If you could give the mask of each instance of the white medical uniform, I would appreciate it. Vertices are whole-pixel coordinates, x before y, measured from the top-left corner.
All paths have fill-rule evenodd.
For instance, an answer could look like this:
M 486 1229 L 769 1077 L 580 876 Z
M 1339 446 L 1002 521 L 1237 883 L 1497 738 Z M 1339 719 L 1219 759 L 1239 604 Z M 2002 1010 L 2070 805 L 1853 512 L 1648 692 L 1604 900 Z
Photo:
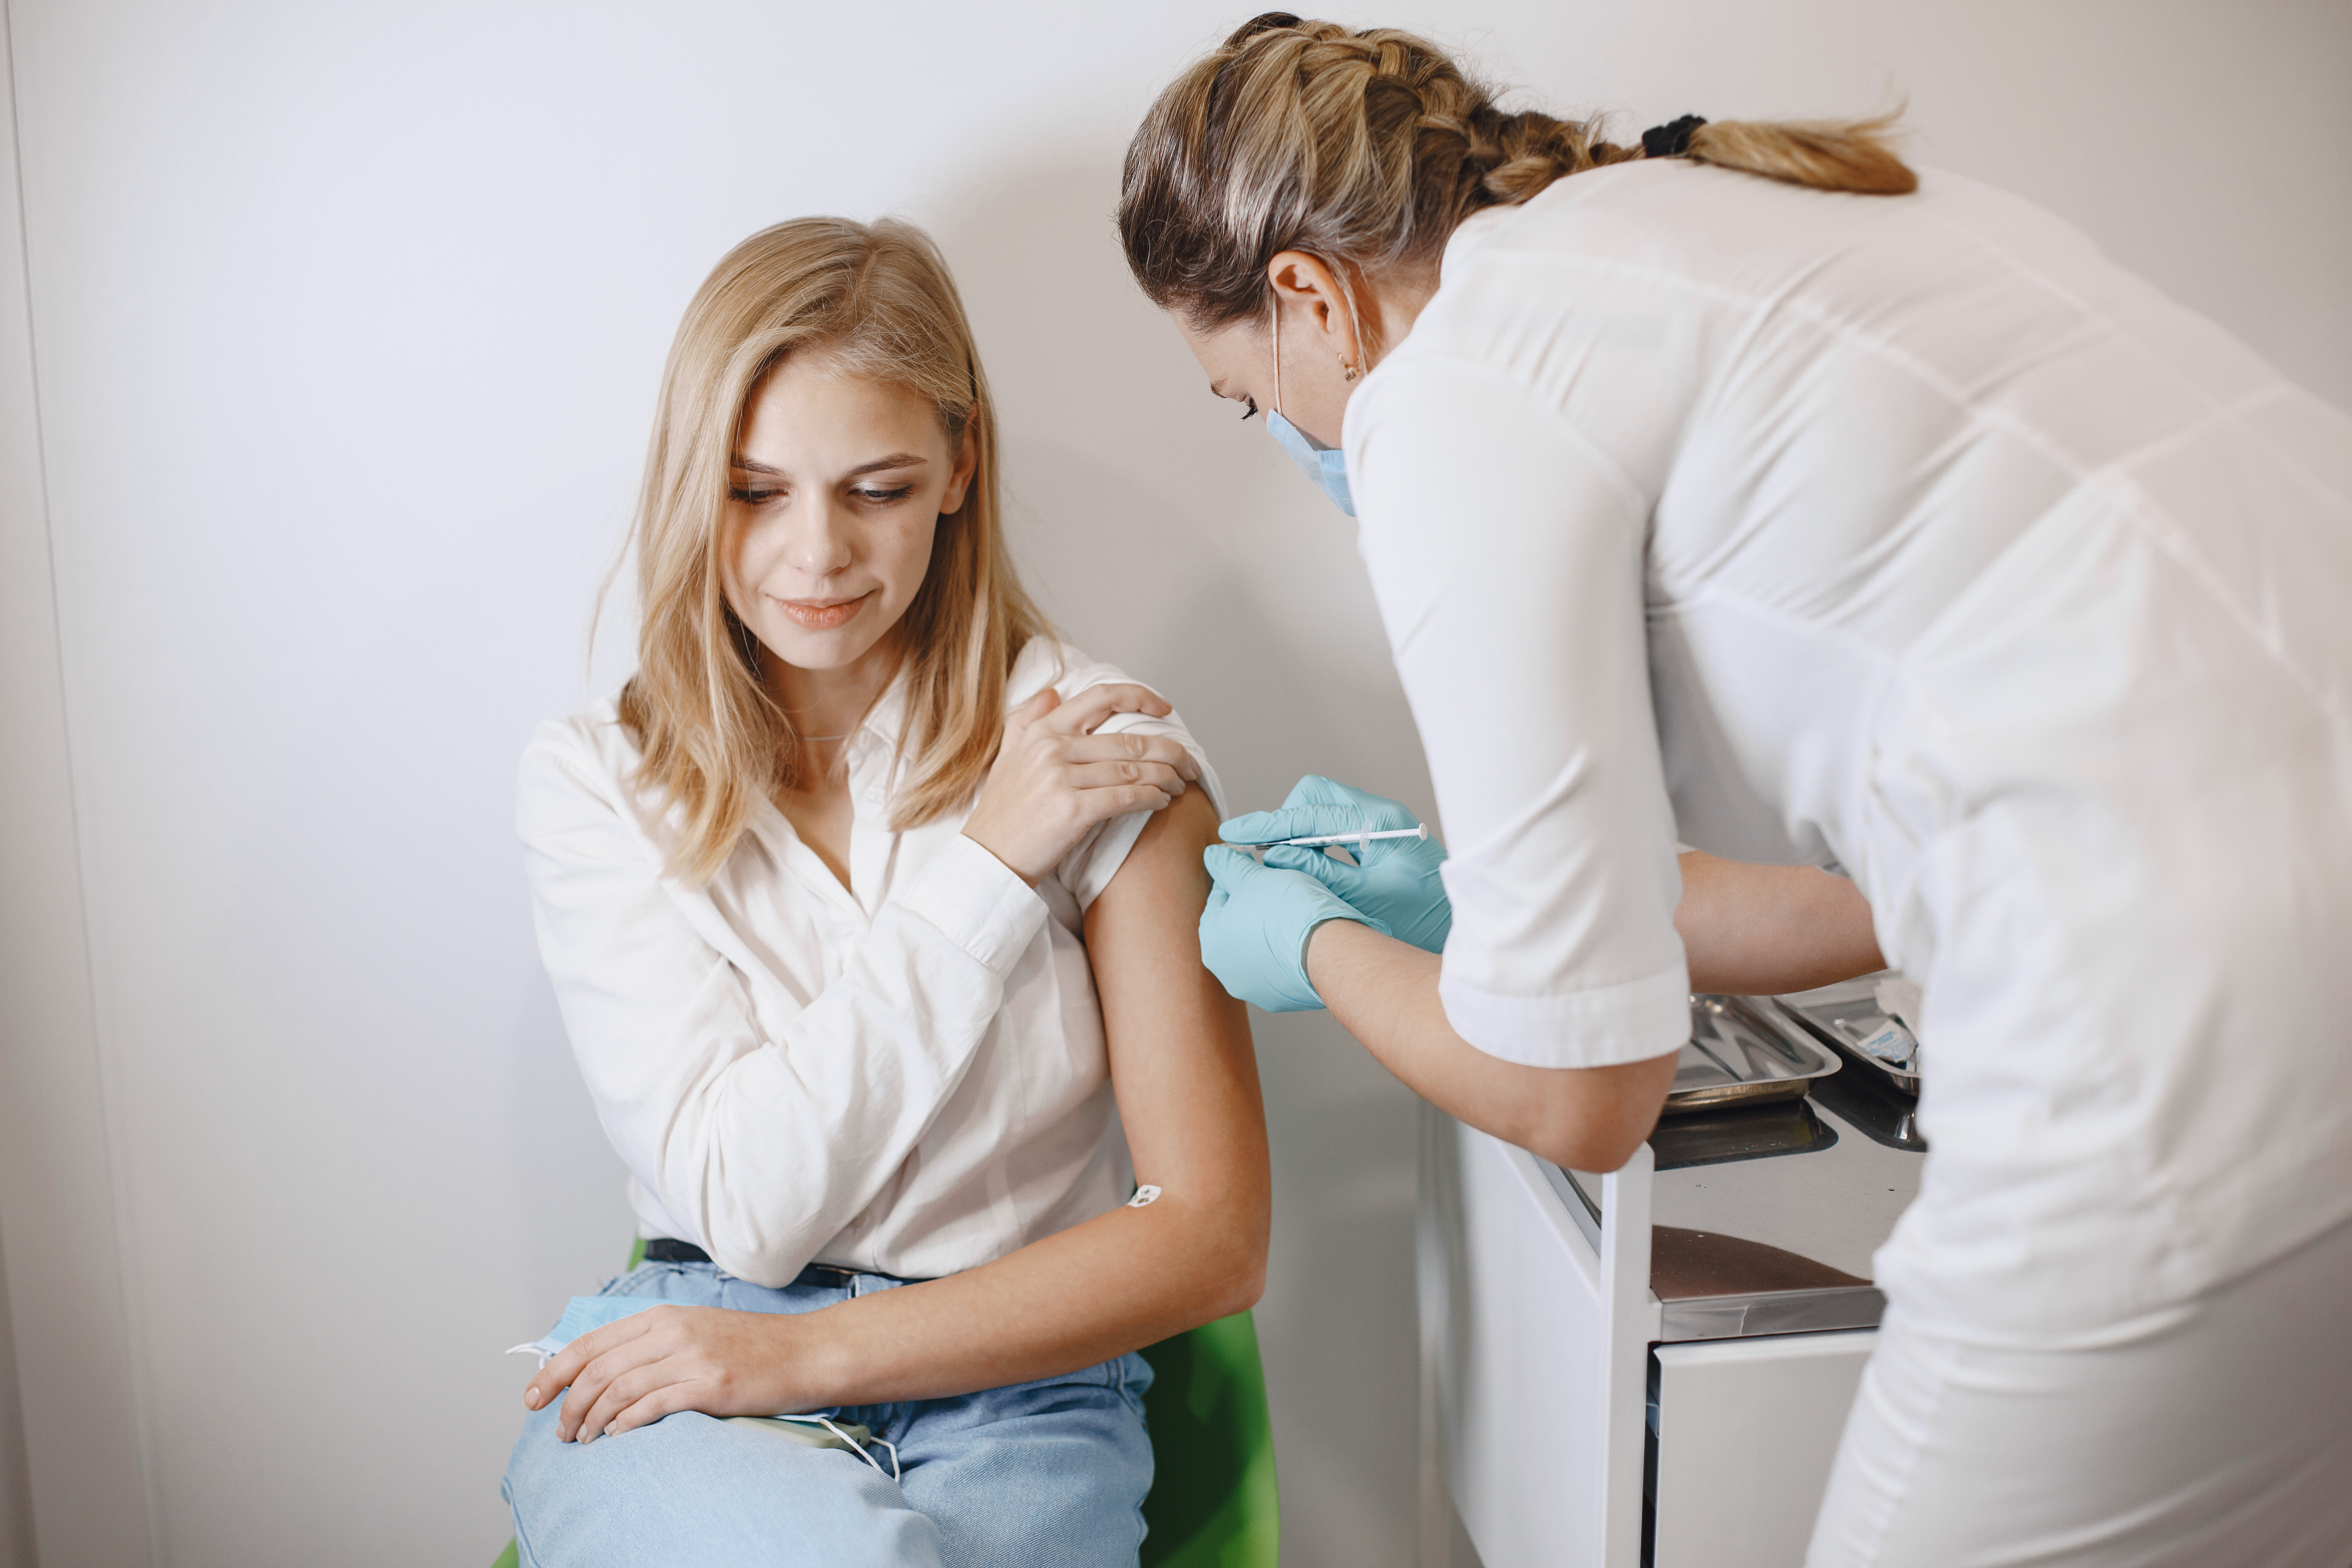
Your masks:
M 1737 859 L 1840 867 L 1870 898 L 1886 959 L 1925 983 L 1924 1189 L 1876 1262 L 1891 1313 L 1816 1542 L 1816 1562 L 1979 1562 L 2163 1563 L 2187 1513 L 2272 1521 L 2315 1555 L 2179 1557 L 2203 1563 L 2352 1561 L 2352 423 L 2029 204 L 1939 173 L 1904 198 L 1821 194 L 1677 161 L 1592 171 L 1465 224 L 1448 246 L 1435 298 L 1350 400 L 1343 435 L 1364 555 L 1428 754 L 1452 860 L 1442 999 L 1457 1031 L 1495 1056 L 1554 1068 L 1630 1062 L 1674 1049 L 1687 1035 L 1675 840 Z M 2254 1399 L 2257 1380 L 2201 1377 L 2240 1350 L 2269 1279 L 2289 1270 L 2326 1310 L 2267 1348 L 2293 1408 L 2207 1407 L 2117 1426 L 2123 1387 L 2168 1376 L 2200 1397 Z M 2279 1458 L 2262 1484 L 2184 1492 L 2158 1478 L 2227 1470 Z M 2158 1347 L 2117 1374 L 2088 1348 Z M 1970 1373 L 2007 1355 L 2039 1371 Z
M 1121 867 L 1150 814 L 1119 816 L 1091 830 L 1034 889 L 961 831 L 970 805 L 901 831 L 888 818 L 909 760 L 899 753 L 904 686 L 893 686 L 843 747 L 853 811 L 845 889 L 772 805 L 760 804 L 733 855 L 707 884 L 690 885 L 664 873 L 679 815 L 635 782 L 638 752 L 611 704 L 541 726 L 522 760 L 518 811 L 541 952 L 597 1115 L 626 1168 L 641 1235 L 692 1241 L 739 1278 L 781 1288 L 811 1261 L 908 1278 L 934 1278 L 982 1265 L 1118 1205 L 1134 1191 L 1129 1156 L 1116 1117 L 1099 1005 L 1084 942 L 1084 912 Z M 1128 676 L 1041 638 L 1024 647 L 1008 681 L 1008 711 L 1052 683 L 1065 697 Z M 1187 747 L 1216 802 L 1215 776 L 1177 716 L 1116 715 L 1097 731 L 1169 735 Z

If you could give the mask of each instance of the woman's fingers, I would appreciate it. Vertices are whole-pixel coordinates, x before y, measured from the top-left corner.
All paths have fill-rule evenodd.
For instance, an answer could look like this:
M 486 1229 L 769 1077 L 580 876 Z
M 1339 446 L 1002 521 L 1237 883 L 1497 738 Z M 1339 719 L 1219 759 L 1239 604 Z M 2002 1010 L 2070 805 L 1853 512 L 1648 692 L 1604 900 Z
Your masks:
M 1008 726 L 1027 727 L 1044 719 L 1054 711 L 1061 703 L 1060 694 L 1050 685 L 1008 715 Z
M 588 1418 L 612 1380 L 633 1365 L 636 1358 L 614 1351 L 588 1363 L 572 1380 L 559 1412 L 557 1429 L 559 1440 L 570 1441 L 593 1430 L 587 1424 Z
M 1163 716 L 1173 711 L 1166 700 L 1139 684 L 1118 682 L 1087 689 L 1055 706 L 1024 705 L 1009 729 L 962 832 L 1034 887 L 1091 826 L 1112 816 L 1162 809 L 1201 776 L 1201 767 L 1179 741 L 1164 735 L 1097 732 L 1117 713 Z M 1019 721 L 1034 711 L 1034 721 Z
M 575 1338 L 549 1360 L 526 1387 L 524 1398 L 528 1408 L 538 1410 L 576 1381 L 583 1369 L 608 1352 L 644 1334 L 651 1325 L 646 1321 L 655 1312 L 635 1313 Z
M 1150 784 L 1171 799 L 1183 794 L 1188 781 L 1179 770 L 1167 763 L 1128 760 L 1120 760 L 1071 764 L 1065 769 L 1064 780 L 1072 786 L 1085 791 L 1131 784 Z
M 680 1411 L 700 1408 L 708 1403 L 702 1380 L 684 1379 L 657 1386 L 616 1414 L 603 1432 L 607 1436 L 617 1436 Z
M 583 1443 L 623 1428 L 622 1417 L 647 1401 L 666 1398 L 690 1403 L 701 1381 L 699 1358 L 674 1354 L 632 1367 L 606 1383 L 577 1427 L 578 1439 Z M 647 1414 L 631 1426 L 659 1418 L 656 1415 Z
M 1173 738 L 1131 733 L 1075 736 L 1059 742 L 1059 754 L 1066 763 L 1077 763 L 1126 761 L 1164 764 L 1190 782 L 1198 780 L 1199 767 L 1186 749 Z
M 643 1376 L 648 1368 L 639 1365 L 615 1370 L 603 1367 L 600 1363 L 593 1363 L 567 1400 L 558 1436 L 564 1436 L 563 1426 L 570 1425 L 570 1435 L 584 1444 L 602 1434 L 614 1415 L 651 1388 Z M 575 1401 L 581 1405 L 575 1420 L 572 1408 Z
M 1172 711 L 1172 706 L 1150 689 L 1135 683 L 1113 682 L 1088 688 L 1061 703 L 1050 717 L 1051 727 L 1065 733 L 1088 733 L 1116 712 L 1139 712 L 1160 718 Z
M 583 1431 L 585 1420 L 611 1382 L 637 1367 L 669 1355 L 682 1321 L 680 1307 L 665 1305 L 622 1319 L 574 1340 L 541 1373 L 561 1375 L 569 1385 L 558 1420 L 559 1437 L 567 1441 Z M 558 1368 L 569 1358 L 572 1363 L 569 1373 L 558 1373 Z

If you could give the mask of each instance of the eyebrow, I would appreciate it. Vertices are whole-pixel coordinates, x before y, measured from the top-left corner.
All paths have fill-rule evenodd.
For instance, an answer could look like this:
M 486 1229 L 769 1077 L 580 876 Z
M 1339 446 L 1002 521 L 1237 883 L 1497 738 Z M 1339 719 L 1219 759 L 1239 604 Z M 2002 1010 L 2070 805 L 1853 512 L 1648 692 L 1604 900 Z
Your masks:
M 850 469 L 845 478 L 855 478 L 878 471 L 924 466 L 929 462 L 927 458 L 918 455 L 900 452 L 867 462 Z M 788 478 L 782 470 L 737 454 L 730 457 L 730 467 L 752 473 Z

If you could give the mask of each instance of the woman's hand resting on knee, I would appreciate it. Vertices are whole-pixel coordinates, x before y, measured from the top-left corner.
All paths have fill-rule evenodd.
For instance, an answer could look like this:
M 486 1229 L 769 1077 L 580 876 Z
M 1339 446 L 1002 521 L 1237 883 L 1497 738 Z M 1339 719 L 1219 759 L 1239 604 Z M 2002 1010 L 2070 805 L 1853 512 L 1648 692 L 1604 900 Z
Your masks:
M 557 1422 L 560 1439 L 585 1441 L 652 1423 L 671 1413 L 690 1410 L 715 1415 L 772 1415 L 812 1404 L 792 1374 L 798 1362 L 789 1342 L 798 1320 L 791 1316 L 692 1306 L 665 1305 L 637 1312 L 574 1339 L 544 1365 L 525 1390 L 525 1405 L 536 1411 L 570 1386 Z
M 1130 683 L 1109 683 L 1087 689 L 1065 702 L 1050 687 L 1008 717 L 999 752 L 963 832 L 1034 887 L 1089 830 L 1105 820 L 1138 811 L 1162 809 L 1199 778 L 1198 768 L 1179 742 L 1167 737 L 1129 733 L 1096 734 L 1094 731 L 1116 713 L 1138 712 L 1159 718 L 1171 711 L 1170 704 L 1145 687 Z

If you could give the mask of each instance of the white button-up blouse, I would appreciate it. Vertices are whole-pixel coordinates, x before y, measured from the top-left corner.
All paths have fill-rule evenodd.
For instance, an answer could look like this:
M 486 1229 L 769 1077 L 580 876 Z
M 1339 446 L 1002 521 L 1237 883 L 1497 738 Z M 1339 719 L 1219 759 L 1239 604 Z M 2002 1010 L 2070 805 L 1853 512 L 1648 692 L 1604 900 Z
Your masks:
M 845 745 L 854 814 L 845 889 L 773 805 L 762 803 L 733 855 L 707 886 L 690 887 L 663 872 L 670 829 L 659 802 L 632 782 L 638 755 L 612 703 L 541 726 L 522 759 L 518 814 L 542 955 L 598 1116 L 625 1165 L 641 1233 L 697 1242 L 728 1272 L 773 1287 L 814 1261 L 919 1279 L 969 1269 L 1118 1205 L 1133 1182 L 1112 1099 L 1100 1014 L 1083 938 L 1083 912 L 1116 873 L 1148 817 L 1140 813 L 1101 825 L 1034 889 L 960 831 L 970 807 L 901 832 L 888 825 L 904 705 L 895 686 Z M 1008 687 L 1009 708 L 1052 684 L 1066 697 L 1126 675 L 1041 638 L 1022 653 Z M 1100 728 L 1169 735 L 1187 746 L 1216 801 L 1213 774 L 1179 719 L 1123 714 Z

